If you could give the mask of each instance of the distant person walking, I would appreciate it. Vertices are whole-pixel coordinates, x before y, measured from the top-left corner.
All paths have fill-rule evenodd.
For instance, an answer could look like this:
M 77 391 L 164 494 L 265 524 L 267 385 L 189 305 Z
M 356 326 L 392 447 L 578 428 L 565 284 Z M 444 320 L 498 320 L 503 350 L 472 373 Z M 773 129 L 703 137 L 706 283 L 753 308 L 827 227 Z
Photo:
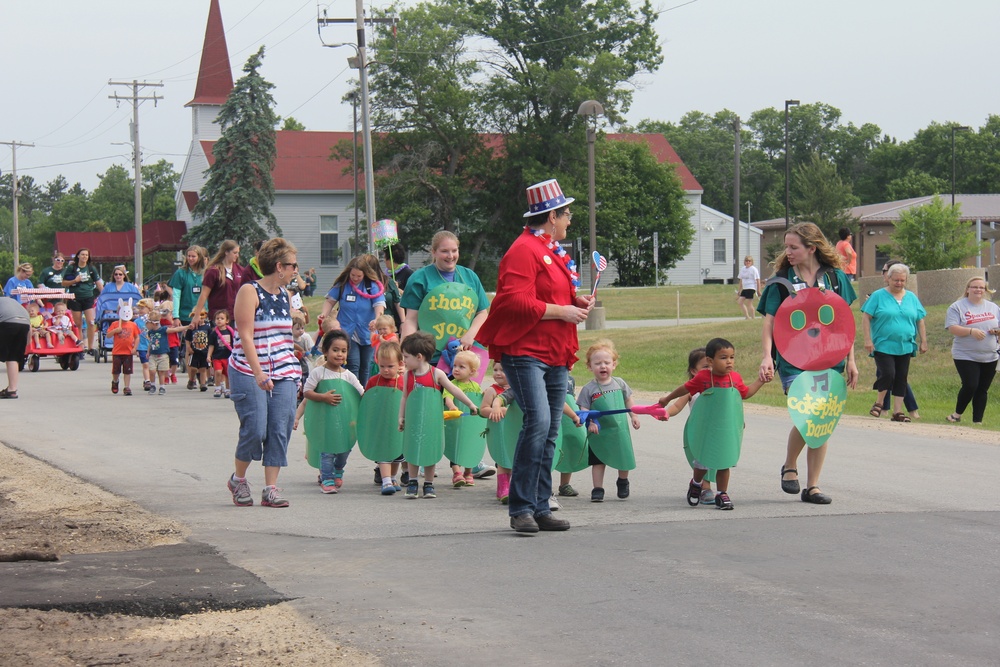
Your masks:
M 846 277 L 853 281 L 856 278 L 857 266 L 857 254 L 853 247 L 853 233 L 847 228 L 843 226 L 838 233 L 840 240 L 836 245 L 836 249 L 841 259 L 841 264 Z
M 753 305 L 753 301 L 755 296 L 760 294 L 762 290 L 762 283 L 758 269 L 753 264 L 753 256 L 747 255 L 744 260 L 744 265 L 738 273 L 738 277 L 741 282 L 741 290 L 738 297 L 738 303 L 742 310 L 746 319 L 754 319 L 756 314 Z

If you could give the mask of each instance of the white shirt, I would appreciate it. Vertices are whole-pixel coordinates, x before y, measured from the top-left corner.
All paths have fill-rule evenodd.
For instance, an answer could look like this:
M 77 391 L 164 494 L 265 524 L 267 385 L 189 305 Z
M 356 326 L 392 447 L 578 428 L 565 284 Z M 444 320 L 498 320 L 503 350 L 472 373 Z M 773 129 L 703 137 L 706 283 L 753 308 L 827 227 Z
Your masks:
M 739 272 L 738 276 L 742 282 L 742 289 L 751 289 L 756 291 L 760 277 L 758 270 L 755 266 L 751 265 L 749 266 L 744 266 Z
M 303 390 L 305 392 L 310 391 L 314 391 L 320 381 L 328 379 L 340 379 L 346 381 L 356 388 L 360 394 L 364 395 L 364 388 L 360 383 L 357 377 L 350 371 L 345 368 L 338 372 L 333 371 L 329 369 L 324 364 L 314 368 L 310 373 Z

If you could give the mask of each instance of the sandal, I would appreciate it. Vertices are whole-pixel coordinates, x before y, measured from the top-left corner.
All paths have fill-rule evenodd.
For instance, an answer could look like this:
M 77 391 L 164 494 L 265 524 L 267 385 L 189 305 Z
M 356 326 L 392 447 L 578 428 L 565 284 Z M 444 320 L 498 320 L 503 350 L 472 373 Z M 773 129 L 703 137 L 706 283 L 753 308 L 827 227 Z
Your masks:
M 872 407 L 869 412 L 870 415 L 876 418 L 880 417 L 883 410 L 882 406 L 876 402 Z
M 786 480 L 782 477 L 787 473 L 798 473 L 797 469 L 788 469 L 782 466 L 781 471 L 781 490 L 788 494 L 798 494 L 800 491 L 800 485 L 798 479 L 790 480 Z
M 946 417 L 947 422 L 957 423 L 961 421 L 961 416 L 956 413 L 952 413 L 952 414 Z
M 0 391 L 0 399 L 18 399 L 17 390 L 12 391 L 7 388 Z
M 910 423 L 912 420 L 907 414 L 900 412 L 892 414 L 891 421 L 895 422 Z

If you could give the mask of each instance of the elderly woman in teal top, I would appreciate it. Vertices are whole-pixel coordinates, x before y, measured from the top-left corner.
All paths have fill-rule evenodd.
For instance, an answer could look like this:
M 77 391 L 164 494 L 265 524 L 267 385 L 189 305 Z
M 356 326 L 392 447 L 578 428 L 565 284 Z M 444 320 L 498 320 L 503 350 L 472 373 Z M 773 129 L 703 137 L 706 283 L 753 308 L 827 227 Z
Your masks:
M 900 263 L 889 266 L 887 274 L 887 287 L 874 292 L 861 308 L 863 315 L 862 325 L 866 351 L 873 356 L 878 370 L 878 376 L 873 387 L 879 394 L 871 412 L 875 417 L 880 411 L 887 391 L 891 391 L 893 399 L 893 422 L 911 422 L 910 418 L 903 410 L 903 398 L 906 392 L 910 358 L 928 350 L 925 322 L 926 312 L 916 295 L 904 289 L 910 272 L 906 265 Z
M 472 270 L 458 265 L 459 251 L 459 240 L 452 232 L 440 231 L 432 239 L 431 247 L 433 263 L 414 272 L 407 281 L 400 305 L 406 310 L 406 317 L 401 329 L 401 339 L 419 329 L 434 336 L 437 352 L 432 362 L 436 363 L 440 353 L 451 339 L 459 339 L 462 349 L 472 348 L 475 337 L 488 315 L 489 300 L 479 278 Z

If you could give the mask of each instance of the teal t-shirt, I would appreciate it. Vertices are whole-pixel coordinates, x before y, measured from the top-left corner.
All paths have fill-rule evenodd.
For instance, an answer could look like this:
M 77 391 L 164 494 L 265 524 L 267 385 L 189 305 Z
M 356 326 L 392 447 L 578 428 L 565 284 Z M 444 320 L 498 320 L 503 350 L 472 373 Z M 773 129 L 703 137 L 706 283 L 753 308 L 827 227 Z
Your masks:
M 171 278 L 168 284 L 174 291 L 173 300 L 173 316 L 183 322 L 190 321 L 190 314 L 199 299 L 202 286 L 203 275 L 196 273 L 186 267 L 177 270 Z
M 822 276 L 824 288 L 833 290 L 850 305 L 856 300 L 857 296 L 845 273 L 840 269 L 828 269 L 828 273 Z M 765 286 L 760 298 L 757 310 L 761 314 L 774 316 L 784 299 L 788 296 L 778 284 L 773 283 Z M 787 376 L 801 373 L 802 369 L 797 368 L 788 362 L 778 353 L 776 370 L 780 376 Z M 797 286 L 801 285 L 801 280 L 790 266 L 788 273 L 788 280 Z M 846 359 L 832 369 L 841 373 L 846 365 Z M 832 270 L 836 277 L 836 285 L 835 288 L 829 274 Z M 819 287 L 817 283 L 811 287 Z
M 431 290 L 439 285 L 449 281 L 445 280 L 435 265 L 431 264 L 414 272 L 407 281 L 400 305 L 405 309 L 419 310 L 424 299 Z M 476 314 L 489 308 L 489 300 L 480 280 L 472 270 L 462 266 L 456 266 L 454 281 L 467 285 L 476 292 L 477 298 Z
M 875 291 L 860 309 L 871 317 L 871 336 L 875 351 L 890 355 L 914 355 L 918 351 L 917 334 L 917 322 L 927 316 L 926 312 L 919 300 L 912 292 L 906 290 L 900 303 L 886 288 Z

